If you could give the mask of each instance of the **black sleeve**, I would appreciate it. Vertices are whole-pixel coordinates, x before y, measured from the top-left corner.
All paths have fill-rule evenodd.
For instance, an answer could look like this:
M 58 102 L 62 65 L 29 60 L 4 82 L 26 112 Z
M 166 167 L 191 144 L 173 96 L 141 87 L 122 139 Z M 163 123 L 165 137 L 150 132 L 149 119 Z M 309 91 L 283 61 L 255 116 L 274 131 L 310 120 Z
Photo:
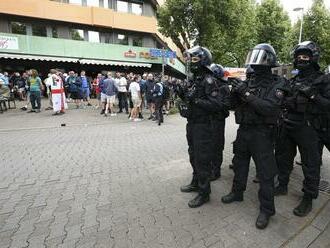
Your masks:
M 330 108 L 330 76 L 326 76 L 325 79 L 324 85 L 325 85 L 321 91 L 320 94 L 317 94 L 314 99 L 311 100 L 318 105 L 322 110 L 329 112 Z
M 230 106 L 230 91 L 228 86 L 226 85 L 222 85 L 221 87 L 217 88 L 213 88 L 211 94 L 207 94 L 204 98 L 195 100 L 196 105 L 202 108 L 206 111 L 210 113 L 217 113 L 221 111 L 228 110 L 229 110 Z
M 262 99 L 256 96 L 252 95 L 252 94 L 247 97 L 246 98 L 247 103 L 254 108 L 257 113 L 264 116 L 272 116 L 277 113 L 279 113 L 283 102 L 284 96 L 284 92 L 280 90 L 278 86 L 276 86 L 272 88 L 272 89 L 269 93 L 266 99 Z

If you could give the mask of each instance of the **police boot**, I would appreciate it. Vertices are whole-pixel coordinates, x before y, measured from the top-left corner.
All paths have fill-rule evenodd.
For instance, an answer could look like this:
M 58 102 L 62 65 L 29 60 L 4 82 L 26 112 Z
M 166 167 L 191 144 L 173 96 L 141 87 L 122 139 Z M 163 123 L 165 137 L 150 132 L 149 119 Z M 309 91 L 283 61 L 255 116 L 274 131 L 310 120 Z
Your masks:
M 280 185 L 276 187 L 275 187 L 274 191 L 274 195 L 276 196 L 283 195 L 287 195 L 288 191 L 286 186 L 282 186 Z
M 196 208 L 201 206 L 205 203 L 209 202 L 210 198 L 209 200 L 209 194 L 204 195 L 200 194 L 199 193 L 196 197 L 188 202 L 188 206 L 191 208 Z
M 231 192 L 227 195 L 222 197 L 221 200 L 223 203 L 228 204 L 236 201 L 240 202 L 243 201 L 243 192 Z
M 312 197 L 308 195 L 304 195 L 303 199 L 302 200 L 298 206 L 293 210 L 294 215 L 301 217 L 303 217 L 307 215 L 312 209 Z
M 199 189 L 198 184 L 198 179 L 195 177 L 194 176 L 190 184 L 183 186 L 180 187 L 180 191 L 185 193 L 194 192 L 198 192 Z
M 269 222 L 270 216 L 267 214 L 263 212 L 260 212 L 257 218 L 256 222 L 256 226 L 258 229 L 262 229 L 266 228 Z

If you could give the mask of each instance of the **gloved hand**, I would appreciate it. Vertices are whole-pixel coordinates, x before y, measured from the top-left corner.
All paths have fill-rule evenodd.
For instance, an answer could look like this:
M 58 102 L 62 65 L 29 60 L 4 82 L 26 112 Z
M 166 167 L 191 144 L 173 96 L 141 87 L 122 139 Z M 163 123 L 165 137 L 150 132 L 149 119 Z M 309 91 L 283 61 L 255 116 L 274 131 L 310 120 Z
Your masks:
M 187 91 L 185 96 L 187 100 L 192 102 L 193 101 L 194 101 L 197 96 L 197 91 L 195 87 L 193 87 Z
M 245 96 L 246 93 L 249 92 L 249 88 L 246 83 L 241 80 L 237 78 L 232 78 L 231 81 L 233 87 L 233 91 L 236 92 L 242 96 Z
M 313 98 L 317 93 L 317 89 L 315 87 L 311 86 L 309 86 L 303 85 L 298 91 L 303 95 L 307 97 L 308 98 Z

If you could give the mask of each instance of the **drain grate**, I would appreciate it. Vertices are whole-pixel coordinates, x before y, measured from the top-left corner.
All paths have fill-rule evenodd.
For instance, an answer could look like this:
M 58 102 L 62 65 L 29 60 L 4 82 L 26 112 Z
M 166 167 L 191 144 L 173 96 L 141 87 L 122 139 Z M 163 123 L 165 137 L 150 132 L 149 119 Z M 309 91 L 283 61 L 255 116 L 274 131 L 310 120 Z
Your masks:
M 326 192 L 324 193 L 330 194 L 330 184 L 329 182 L 325 180 L 321 180 L 319 186 L 319 191 Z

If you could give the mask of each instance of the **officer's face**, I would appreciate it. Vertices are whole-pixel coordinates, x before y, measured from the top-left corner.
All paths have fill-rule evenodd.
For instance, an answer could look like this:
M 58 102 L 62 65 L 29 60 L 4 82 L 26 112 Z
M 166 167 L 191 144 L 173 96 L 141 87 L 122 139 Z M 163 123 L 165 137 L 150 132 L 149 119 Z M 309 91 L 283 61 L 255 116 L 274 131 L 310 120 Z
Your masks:
M 302 61 L 310 61 L 310 57 L 308 55 L 302 54 L 300 55 L 298 55 L 297 58 L 298 62 L 299 60 Z

